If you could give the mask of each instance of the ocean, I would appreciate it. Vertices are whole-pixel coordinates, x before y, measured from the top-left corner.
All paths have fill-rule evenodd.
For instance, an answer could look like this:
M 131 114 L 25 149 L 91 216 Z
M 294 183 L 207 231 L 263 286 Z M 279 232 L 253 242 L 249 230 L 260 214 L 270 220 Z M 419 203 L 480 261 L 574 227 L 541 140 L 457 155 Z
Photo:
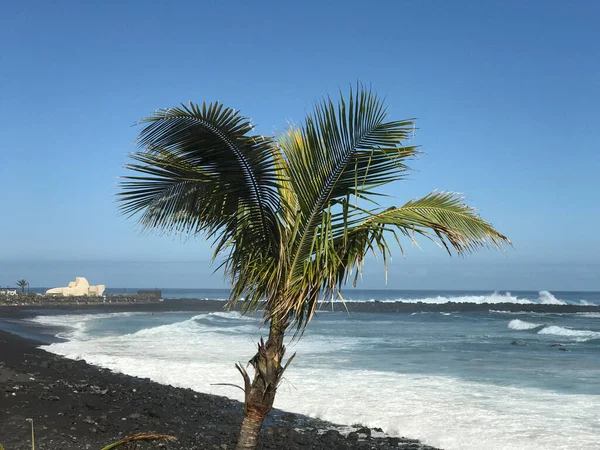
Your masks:
M 491 308 L 488 312 L 424 313 L 403 314 L 319 312 L 301 339 L 288 344 L 288 355 L 298 352 L 276 397 L 275 407 L 338 423 L 359 424 L 382 428 L 386 433 L 421 439 L 425 443 L 448 450 L 599 449 L 598 436 L 600 429 L 600 312 L 586 312 L 573 314 L 513 313 Z M 60 327 L 59 341 L 43 347 L 48 351 L 132 375 L 150 378 L 159 382 L 242 400 L 242 391 L 216 383 L 241 383 L 233 363 L 252 358 L 258 337 L 267 335 L 258 315 L 243 316 L 236 312 L 188 313 L 39 314 L 33 322 Z M 404 301 L 430 303 L 453 302 L 600 305 L 599 292 L 513 292 L 353 290 L 345 294 L 347 301 Z M 164 298 L 226 298 L 227 290 L 162 290 Z
M 443 291 L 435 290 L 408 290 L 378 289 L 374 290 L 348 289 L 343 294 L 345 301 L 406 301 L 429 303 L 461 302 L 480 303 L 498 303 L 507 302 L 525 304 L 533 303 L 554 304 L 600 305 L 600 292 L 582 291 L 555 291 L 551 293 L 547 291 L 505 291 L 447 290 Z M 186 298 L 220 300 L 227 300 L 229 293 L 228 289 L 168 288 L 109 288 L 105 290 L 105 295 L 118 295 L 135 294 L 140 290 L 150 291 L 154 289 L 161 291 L 163 298 L 168 299 Z M 29 292 L 42 294 L 49 288 L 41 287 L 32 287 Z

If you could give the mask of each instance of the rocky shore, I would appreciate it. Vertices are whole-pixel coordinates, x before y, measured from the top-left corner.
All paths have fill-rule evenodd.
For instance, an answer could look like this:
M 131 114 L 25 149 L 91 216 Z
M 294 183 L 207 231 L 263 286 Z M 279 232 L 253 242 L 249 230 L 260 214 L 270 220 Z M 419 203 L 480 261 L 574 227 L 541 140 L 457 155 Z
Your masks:
M 216 311 L 223 310 L 226 306 L 226 301 L 187 298 L 173 299 L 157 299 L 152 297 L 136 295 L 111 295 L 103 297 L 55 297 L 32 294 L 13 296 L 0 296 L 0 316 L 10 314 L 12 310 L 17 316 L 31 309 L 38 309 L 42 307 L 50 307 L 71 310 L 102 309 L 121 311 Z M 459 303 L 455 302 L 437 303 L 407 302 L 396 301 L 392 302 L 371 301 L 367 302 L 325 302 L 319 306 L 322 311 L 386 313 L 443 312 L 487 312 L 491 310 L 514 312 L 559 313 L 600 312 L 600 306 L 596 305 L 496 303 Z M 236 309 L 240 309 L 242 304 L 238 304 Z
M 0 331 L 0 443 L 8 450 L 30 449 L 30 423 L 25 419 L 33 419 L 36 433 L 36 448 L 40 450 L 98 449 L 129 434 L 141 431 L 149 431 L 174 435 L 179 440 L 162 445 L 170 449 L 234 449 L 242 417 L 242 404 L 224 397 L 203 394 L 111 372 L 79 361 L 68 360 L 36 348 L 36 342 Z M 273 411 L 268 417 L 263 427 L 259 449 L 365 449 L 437 450 L 416 440 L 386 436 L 379 430 L 357 426 L 345 427 L 281 411 Z M 143 448 L 157 448 L 148 443 Z
M 63 297 L 30 293 L 20 293 L 16 295 L 0 295 L 0 306 L 50 306 L 73 305 L 102 304 L 146 304 L 160 301 L 156 297 L 147 295 L 138 295 L 134 294 L 128 295 L 111 295 L 100 297 L 85 296 L 77 297 Z

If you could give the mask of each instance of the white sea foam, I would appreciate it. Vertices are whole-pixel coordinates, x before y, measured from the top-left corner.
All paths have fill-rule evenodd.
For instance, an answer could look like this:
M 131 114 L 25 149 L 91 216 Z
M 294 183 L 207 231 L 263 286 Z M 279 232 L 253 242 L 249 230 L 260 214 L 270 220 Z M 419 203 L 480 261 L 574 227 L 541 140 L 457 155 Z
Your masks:
M 558 326 L 554 325 L 550 325 L 543 328 L 537 334 L 547 335 L 551 335 L 562 336 L 571 338 L 575 338 L 577 341 L 582 342 L 587 341 L 593 339 L 600 339 L 600 332 L 588 330 L 581 330 Z
M 75 324 L 82 322 L 88 322 L 94 320 L 98 320 L 121 317 L 129 317 L 142 314 L 147 314 L 149 313 L 129 312 L 123 312 L 119 313 L 109 313 L 87 314 L 75 314 L 53 315 L 45 315 L 37 316 L 28 320 L 39 324 L 53 326 L 76 326 Z
M 96 321 L 106 319 L 121 317 L 128 317 L 138 315 L 146 314 L 148 313 L 128 312 L 120 313 L 78 314 L 52 315 L 47 315 L 37 316 L 27 320 L 43 325 L 53 327 L 61 327 L 66 329 L 66 331 L 58 333 L 57 337 L 64 339 L 77 340 L 83 340 L 87 339 L 87 330 L 90 324 Z
M 539 294 L 539 302 L 542 304 L 563 305 L 567 304 L 566 303 L 566 302 L 556 299 L 549 291 L 540 291 Z
M 583 299 L 582 298 L 579 302 L 580 305 L 585 306 L 596 306 L 595 304 Z
M 256 322 L 256 320 L 253 316 L 244 315 L 237 311 L 224 311 L 222 312 L 214 312 L 206 314 L 202 314 L 194 317 L 193 319 L 215 319 L 236 320 L 240 320 L 245 321 Z
M 383 302 L 392 302 L 399 301 L 407 303 L 441 304 L 450 302 L 461 303 L 472 303 L 481 304 L 485 303 L 494 304 L 504 303 L 527 304 L 549 304 L 564 305 L 568 303 L 555 298 L 549 291 L 539 291 L 538 298 L 532 299 L 524 298 L 520 298 L 508 292 L 502 294 L 497 292 L 487 295 L 451 296 L 441 296 L 412 299 L 408 298 L 399 298 L 384 300 L 376 300 Z M 354 299 L 349 298 L 345 300 L 351 302 L 356 301 L 364 301 L 366 300 Z M 376 301 L 375 299 L 370 299 L 371 302 Z
M 600 424 L 597 413 L 600 408 L 600 396 L 569 395 L 535 389 L 491 385 L 447 377 L 415 375 L 369 370 L 358 370 L 342 365 L 334 367 L 321 364 L 319 352 L 326 352 L 326 360 L 352 345 L 353 338 L 333 335 L 319 339 L 311 335 L 292 345 L 289 351 L 298 351 L 298 357 L 286 375 L 286 382 L 280 387 L 275 407 L 340 423 L 359 423 L 381 427 L 390 434 L 417 437 L 429 444 L 449 450 L 536 450 L 597 449 L 597 431 Z M 232 314 L 221 316 L 202 314 L 182 322 L 146 329 L 130 334 L 54 344 L 44 347 L 49 351 L 109 368 L 115 371 L 152 379 L 159 382 L 242 399 L 238 389 L 212 385 L 216 383 L 240 383 L 239 375 L 233 366 L 234 361 L 247 360 L 255 351 L 258 319 L 236 317 Z M 254 332 L 241 336 L 231 329 L 245 328 L 249 325 L 254 326 Z M 208 322 L 217 317 L 227 322 L 227 328 L 220 328 Z M 255 325 L 245 319 L 255 320 Z
M 529 330 L 537 328 L 543 326 L 542 324 L 538 324 L 525 321 L 518 319 L 514 319 L 514 320 L 509 321 L 508 328 L 516 330 Z
M 508 328 L 516 330 L 531 330 L 542 327 L 537 333 L 541 335 L 552 335 L 573 338 L 579 342 L 584 342 L 593 339 L 600 339 L 600 332 L 589 330 L 581 330 L 555 325 L 550 325 L 546 326 L 543 324 L 533 323 L 518 319 L 509 321 Z M 585 313 L 588 315 L 593 313 Z

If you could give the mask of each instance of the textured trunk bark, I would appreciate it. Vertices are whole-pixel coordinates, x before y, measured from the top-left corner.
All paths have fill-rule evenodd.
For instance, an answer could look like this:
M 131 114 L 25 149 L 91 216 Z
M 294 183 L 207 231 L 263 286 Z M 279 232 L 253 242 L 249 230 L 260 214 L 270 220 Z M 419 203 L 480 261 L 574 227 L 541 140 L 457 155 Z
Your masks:
M 272 408 L 278 385 L 287 366 L 282 365 L 285 348 L 283 344 L 284 335 L 287 323 L 272 320 L 270 328 L 269 337 L 266 343 L 261 339 L 258 345 L 258 350 L 255 356 L 249 362 L 254 368 L 254 377 L 251 381 L 244 367 L 240 364 L 235 365 L 244 378 L 245 392 L 244 417 L 236 450 L 254 450 L 257 446 L 258 438 L 264 417 Z M 288 365 L 291 360 L 293 356 L 288 361 Z
M 251 414 L 245 413 L 236 450 L 253 450 L 257 448 L 258 440 L 263 420 L 265 416 L 260 414 Z

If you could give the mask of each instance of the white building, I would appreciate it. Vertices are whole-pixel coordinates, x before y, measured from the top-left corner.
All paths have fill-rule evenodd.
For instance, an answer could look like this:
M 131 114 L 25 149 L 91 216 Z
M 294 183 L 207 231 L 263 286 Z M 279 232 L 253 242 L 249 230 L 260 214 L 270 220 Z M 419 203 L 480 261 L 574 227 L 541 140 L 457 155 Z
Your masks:
M 86 278 L 77 276 L 75 281 L 69 283 L 67 287 L 60 287 L 47 290 L 45 295 L 68 296 L 102 296 L 105 289 L 105 285 L 90 286 Z
M 8 288 L 0 288 L 0 295 L 17 295 L 17 289 L 10 288 L 6 287 Z

